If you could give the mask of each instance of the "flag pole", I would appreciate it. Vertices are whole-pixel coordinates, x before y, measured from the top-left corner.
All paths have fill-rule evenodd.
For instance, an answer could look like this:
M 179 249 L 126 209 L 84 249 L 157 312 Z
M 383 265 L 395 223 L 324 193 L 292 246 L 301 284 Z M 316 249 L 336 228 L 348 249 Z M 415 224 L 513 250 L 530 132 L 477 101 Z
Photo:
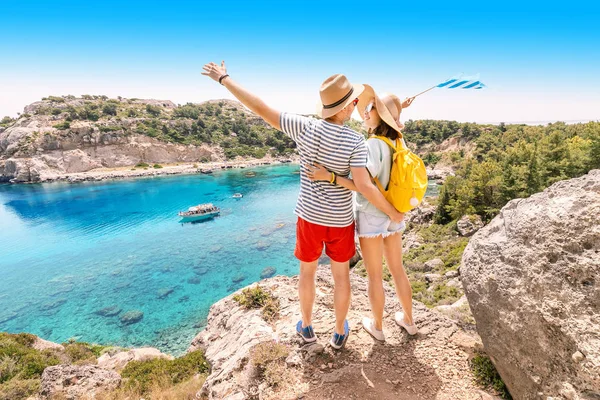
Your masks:
M 436 85 L 432 87 L 413 96 L 410 98 L 416 98 L 416 97 L 425 93 L 437 87 L 439 85 Z

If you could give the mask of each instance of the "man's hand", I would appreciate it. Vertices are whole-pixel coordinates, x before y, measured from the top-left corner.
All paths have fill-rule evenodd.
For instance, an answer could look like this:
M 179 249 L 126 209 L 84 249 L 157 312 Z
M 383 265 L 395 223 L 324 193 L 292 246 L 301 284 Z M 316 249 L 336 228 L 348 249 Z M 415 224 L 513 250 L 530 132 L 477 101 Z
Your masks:
M 281 130 L 280 121 L 281 113 L 278 111 L 270 107 L 258 97 L 244 88 L 230 77 L 225 78 L 227 79 L 222 79 L 220 83 L 245 106 L 265 120 L 270 125 L 277 130 Z M 220 78 L 227 74 L 227 69 L 223 60 L 220 66 L 212 62 L 204 65 L 202 75 L 208 76 L 215 81 L 219 82 Z
M 406 108 L 410 106 L 414 100 L 415 98 L 416 97 L 412 97 L 410 98 L 406 98 L 402 103 L 402 108 Z
M 219 78 L 223 77 L 222 76 L 227 74 L 226 66 L 224 61 L 222 61 L 221 66 L 219 66 L 213 62 L 204 65 L 203 70 L 206 72 L 202 72 L 202 75 L 208 76 L 212 79 L 218 82 L 219 82 Z

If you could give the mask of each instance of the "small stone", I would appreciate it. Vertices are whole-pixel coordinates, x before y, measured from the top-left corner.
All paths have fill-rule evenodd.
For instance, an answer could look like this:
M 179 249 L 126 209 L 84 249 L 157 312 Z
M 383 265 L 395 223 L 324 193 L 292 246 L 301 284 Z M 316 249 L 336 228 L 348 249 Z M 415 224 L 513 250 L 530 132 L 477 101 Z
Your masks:
M 447 271 L 444 275 L 444 277 L 449 278 L 454 278 L 459 276 L 459 272 L 455 270 L 450 270 L 452 271 Z
M 327 365 L 329 369 L 333 368 L 333 363 L 328 363 Z
M 441 259 L 437 258 L 428 261 L 424 263 L 423 270 L 426 272 L 434 270 L 444 265 L 444 263 Z
M 585 357 L 580 351 L 576 351 L 572 356 L 573 361 L 577 363 L 578 363 L 584 360 L 585 358 Z
M 430 283 L 436 282 L 441 280 L 442 278 L 441 274 L 429 273 L 428 274 L 424 274 L 424 277 L 427 282 Z
M 562 391 L 561 389 L 560 394 L 570 400 L 578 399 L 579 398 L 576 391 L 573 386 L 569 383 L 564 381 Z
M 392 384 L 392 381 L 388 379 L 386 379 L 386 383 L 391 384 Z

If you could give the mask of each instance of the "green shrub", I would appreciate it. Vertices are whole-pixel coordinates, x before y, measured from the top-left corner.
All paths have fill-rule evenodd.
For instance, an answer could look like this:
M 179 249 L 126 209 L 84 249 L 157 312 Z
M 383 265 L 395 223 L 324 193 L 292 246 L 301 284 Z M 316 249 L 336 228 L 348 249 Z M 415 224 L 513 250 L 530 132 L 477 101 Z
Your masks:
M 120 126 L 107 126 L 101 125 L 103 126 L 99 126 L 99 130 L 104 133 L 111 132 L 120 131 L 118 130 L 124 129 Z
M 155 117 L 157 117 L 161 114 L 161 110 L 160 107 L 149 104 L 147 104 L 146 107 L 146 112 L 151 115 Z
M 154 163 L 153 168 L 158 169 L 164 168 L 163 167 L 163 166 L 159 164 L 155 164 Z
M 53 352 L 48 350 L 40 352 L 31 347 L 36 337 L 28 334 L 18 334 L 0 333 L 0 384 L 8 381 L 14 378 L 19 379 L 28 379 L 39 378 L 46 367 L 60 364 L 60 360 Z
M 426 166 L 434 165 L 438 163 L 440 161 L 441 157 L 439 154 L 435 153 L 428 153 L 422 158 Z
M 70 122 L 68 121 L 64 121 L 64 122 L 53 125 L 54 128 L 61 130 L 65 130 L 70 128 Z
M 103 350 L 108 347 L 99 345 L 86 343 L 87 342 L 77 342 L 71 339 L 68 343 L 62 343 L 65 348 L 65 352 L 69 357 L 72 363 L 82 364 L 87 363 L 96 364 L 96 358 L 100 356 Z
M 480 385 L 486 388 L 491 388 L 498 392 L 502 398 L 507 399 L 512 399 L 512 398 L 506 386 L 489 357 L 478 352 L 471 361 L 471 368 L 475 376 L 476 382 Z
M 62 109 L 56 108 L 52 108 L 50 111 L 51 114 L 54 115 L 58 115 L 62 113 L 63 111 Z
M 130 361 L 121 373 L 122 378 L 127 378 L 125 388 L 137 390 L 143 393 L 149 391 L 154 383 L 160 382 L 173 385 L 184 381 L 200 373 L 204 373 L 209 370 L 209 366 L 202 351 L 198 350 L 187 354 L 179 358 L 172 360 L 160 358 L 144 361 Z
M 145 168 L 149 167 L 149 164 L 148 164 L 144 162 L 140 162 L 134 167 L 139 168 Z
M 50 96 L 42 98 L 42 100 L 47 101 L 62 103 L 66 102 L 65 101 L 65 99 L 61 97 L 55 96 Z
M 100 119 L 100 115 L 98 110 L 98 106 L 94 104 L 86 104 L 85 106 L 78 114 L 80 118 L 86 120 L 97 121 Z
M 107 115 L 116 116 L 117 114 L 117 104 L 110 102 L 103 104 L 102 110 L 103 114 Z
M 201 108 L 197 105 L 190 103 L 185 104 L 187 105 L 177 107 L 174 111 L 174 117 L 181 118 L 188 118 L 192 119 L 197 120 L 201 114 Z
M 234 295 L 233 299 L 246 309 L 250 309 L 261 308 L 263 317 L 268 322 L 273 321 L 278 315 L 280 307 L 279 300 L 272 295 L 269 291 L 257 284 L 256 286 L 247 288 L 244 289 L 241 294 Z

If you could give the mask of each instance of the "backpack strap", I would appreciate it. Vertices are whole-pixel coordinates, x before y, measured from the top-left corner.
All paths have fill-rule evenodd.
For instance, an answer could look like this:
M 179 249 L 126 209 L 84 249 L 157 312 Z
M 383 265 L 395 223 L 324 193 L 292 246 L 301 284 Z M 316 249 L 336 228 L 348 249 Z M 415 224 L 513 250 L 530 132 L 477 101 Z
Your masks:
M 394 153 L 397 152 L 402 145 L 401 143 L 399 144 L 397 139 L 396 141 L 396 145 L 388 138 L 383 136 L 378 136 L 376 135 L 371 137 L 377 139 L 384 141 L 389 147 L 393 148 L 392 149 L 392 164 L 393 166 L 393 161 Z M 375 177 L 374 180 L 380 192 L 385 193 L 387 189 L 387 186 L 385 190 L 377 177 Z M 388 182 L 388 186 L 389 188 L 389 184 Z
M 398 140 L 396 140 L 396 146 L 389 138 L 382 136 L 374 136 L 372 137 L 383 141 L 395 151 L 399 150 L 398 149 Z

